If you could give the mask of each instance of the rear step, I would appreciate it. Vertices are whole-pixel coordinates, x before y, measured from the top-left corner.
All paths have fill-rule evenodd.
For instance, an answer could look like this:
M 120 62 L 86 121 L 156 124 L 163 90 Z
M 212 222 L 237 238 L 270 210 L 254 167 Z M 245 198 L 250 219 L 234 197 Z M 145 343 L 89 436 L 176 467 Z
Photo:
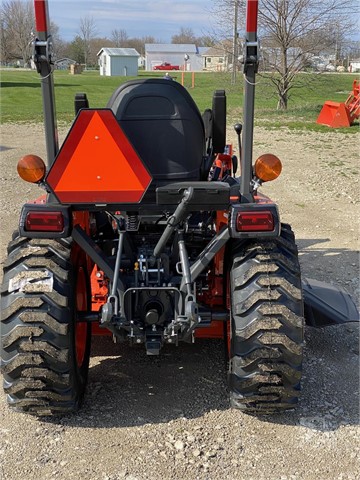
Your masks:
M 312 279 L 304 279 L 302 285 L 304 298 L 305 320 L 307 325 L 315 327 L 322 327 L 350 322 L 359 322 L 359 312 L 353 299 L 349 293 L 341 287 L 322 282 Z

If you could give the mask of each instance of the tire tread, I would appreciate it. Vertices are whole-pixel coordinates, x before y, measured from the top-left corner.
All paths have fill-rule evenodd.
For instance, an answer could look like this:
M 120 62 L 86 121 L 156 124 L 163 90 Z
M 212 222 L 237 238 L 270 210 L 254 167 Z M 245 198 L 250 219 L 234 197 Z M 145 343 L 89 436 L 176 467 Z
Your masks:
M 229 368 L 230 403 L 235 408 L 256 414 L 273 413 L 294 407 L 299 398 L 302 358 L 304 321 L 300 269 L 294 235 L 289 225 L 283 223 L 280 237 L 276 239 L 255 241 L 250 241 L 234 249 L 233 261 L 230 277 L 230 285 L 232 301 L 231 350 Z

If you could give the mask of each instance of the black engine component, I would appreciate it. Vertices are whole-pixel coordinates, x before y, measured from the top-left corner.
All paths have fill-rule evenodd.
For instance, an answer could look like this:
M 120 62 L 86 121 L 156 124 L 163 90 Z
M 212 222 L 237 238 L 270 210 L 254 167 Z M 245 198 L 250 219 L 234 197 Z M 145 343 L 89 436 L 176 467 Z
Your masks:
M 89 108 L 89 102 L 86 93 L 76 93 L 74 103 L 75 115 L 77 115 L 80 110 L 84 108 Z

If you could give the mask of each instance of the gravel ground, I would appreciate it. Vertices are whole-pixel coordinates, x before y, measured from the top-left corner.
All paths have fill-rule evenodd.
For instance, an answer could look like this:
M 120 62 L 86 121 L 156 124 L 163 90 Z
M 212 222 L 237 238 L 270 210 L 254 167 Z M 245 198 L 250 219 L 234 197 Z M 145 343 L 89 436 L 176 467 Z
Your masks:
M 182 345 L 177 348 L 166 346 L 158 358 L 147 358 L 143 349 L 115 345 L 107 338 L 97 338 L 93 343 L 88 390 L 84 406 L 78 414 L 57 419 L 39 419 L 10 411 L 6 405 L 4 396 L 0 395 L 0 475 L 3 480 L 43 479 L 136 480 L 180 479 L 184 480 L 283 479 L 356 479 L 360 478 L 359 405 L 359 346 L 357 325 L 348 324 L 320 330 L 307 329 L 302 398 L 298 410 L 281 415 L 258 418 L 230 409 L 228 405 L 223 344 L 218 341 L 199 341 L 194 345 Z M 279 203 L 282 220 L 291 223 L 296 233 L 304 276 L 340 284 L 359 299 L 358 219 L 359 215 L 359 136 L 332 131 L 328 133 L 292 133 L 287 130 L 269 130 L 257 128 L 255 134 L 255 153 L 276 152 L 283 161 L 284 169 L 280 178 L 262 189 Z M 40 125 L 3 125 L 1 131 L 0 188 L 1 207 L 0 256 L 2 262 L 12 230 L 16 228 L 20 204 L 41 194 L 37 187 L 22 183 L 16 175 L 16 160 L 25 153 L 44 154 L 43 131 Z M 64 138 L 65 128 L 60 128 L 60 137 Z

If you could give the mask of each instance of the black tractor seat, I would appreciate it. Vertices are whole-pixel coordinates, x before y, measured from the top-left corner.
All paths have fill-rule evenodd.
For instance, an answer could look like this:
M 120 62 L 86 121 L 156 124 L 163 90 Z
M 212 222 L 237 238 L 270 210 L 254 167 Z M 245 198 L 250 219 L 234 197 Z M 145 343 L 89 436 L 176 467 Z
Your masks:
M 162 79 L 147 79 L 130 81 L 120 86 L 114 93 L 106 106 L 111 108 L 120 125 L 150 173 L 153 178 L 151 189 L 174 182 L 206 180 L 206 174 L 204 170 L 206 150 L 204 124 L 200 113 L 194 101 L 186 89 L 176 82 Z

